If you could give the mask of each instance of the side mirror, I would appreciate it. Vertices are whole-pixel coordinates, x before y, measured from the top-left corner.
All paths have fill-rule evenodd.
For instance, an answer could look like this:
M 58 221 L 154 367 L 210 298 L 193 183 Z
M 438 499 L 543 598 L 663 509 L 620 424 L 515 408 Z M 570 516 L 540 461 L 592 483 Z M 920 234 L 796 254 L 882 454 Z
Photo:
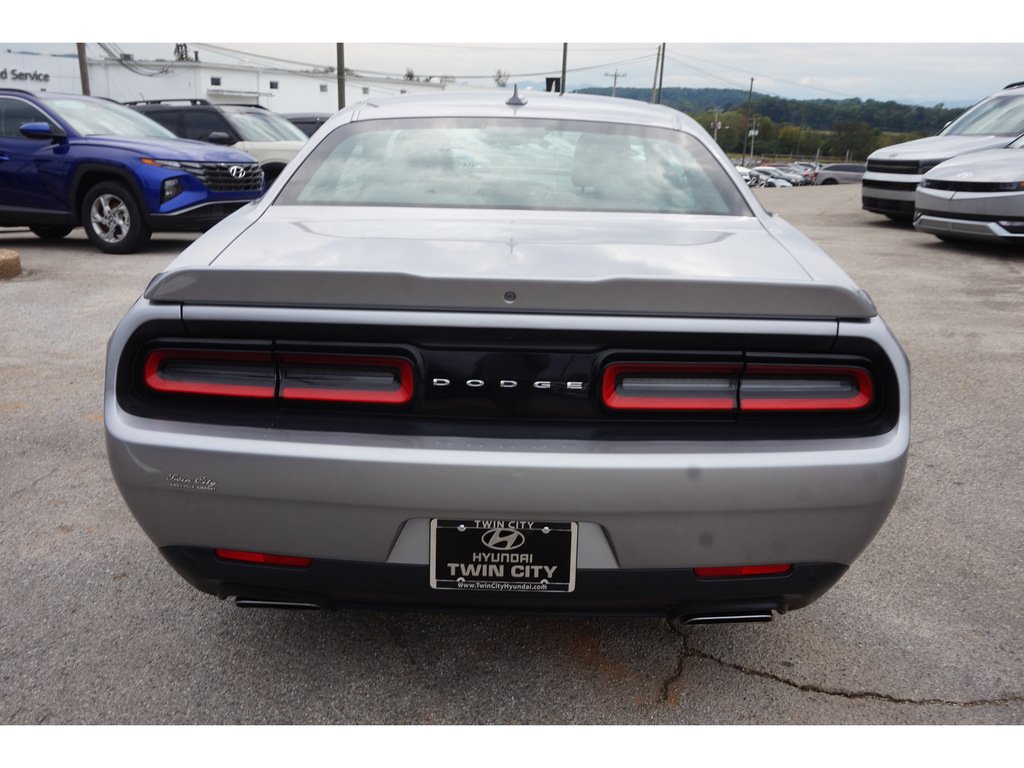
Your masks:
M 66 132 L 59 126 L 40 121 L 36 122 L 27 123 L 20 126 L 19 130 L 21 134 L 28 138 L 35 139 L 53 139 L 66 138 Z
M 209 134 L 207 138 L 208 142 L 221 145 L 230 145 L 234 143 L 231 137 L 228 133 L 221 131 L 214 131 Z

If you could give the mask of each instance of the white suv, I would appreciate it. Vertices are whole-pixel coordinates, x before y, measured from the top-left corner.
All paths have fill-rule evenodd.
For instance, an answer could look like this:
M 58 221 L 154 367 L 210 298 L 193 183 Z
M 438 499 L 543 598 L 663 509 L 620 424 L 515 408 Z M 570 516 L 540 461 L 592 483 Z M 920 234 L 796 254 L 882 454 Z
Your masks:
M 1024 82 L 1017 82 L 984 99 L 948 125 L 938 135 L 878 149 L 867 158 L 867 170 L 862 179 L 862 207 L 866 210 L 885 215 L 892 219 L 909 221 L 913 219 L 916 187 L 925 173 L 938 164 L 953 157 L 973 152 L 1004 147 L 1016 137 L 1024 133 Z
M 249 154 L 258 161 L 269 185 L 305 143 L 307 138 L 296 126 L 282 116 L 258 105 L 235 105 L 213 104 L 203 99 L 172 99 L 126 102 L 126 105 L 154 120 L 182 138 L 204 141 L 233 147 Z

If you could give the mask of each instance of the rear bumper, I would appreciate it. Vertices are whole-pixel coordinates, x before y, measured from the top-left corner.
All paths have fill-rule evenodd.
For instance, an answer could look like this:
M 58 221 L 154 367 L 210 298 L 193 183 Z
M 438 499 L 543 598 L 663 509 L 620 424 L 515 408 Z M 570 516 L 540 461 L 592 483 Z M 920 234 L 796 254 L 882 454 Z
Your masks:
M 502 440 L 342 434 L 300 435 L 238 427 L 229 438 L 193 425 L 154 424 L 120 412 L 107 411 L 108 453 L 114 478 L 135 518 L 158 547 L 184 545 L 362 562 L 391 562 L 400 543 L 403 563 L 426 564 L 429 558 L 429 539 L 413 522 L 439 518 L 575 522 L 601 532 L 606 541 L 581 542 L 580 568 L 587 567 L 588 551 L 611 550 L 615 559 L 595 558 L 603 567 L 637 569 L 807 562 L 851 563 L 876 534 L 897 498 L 904 474 L 908 433 L 903 425 L 887 435 L 853 440 L 816 441 L 811 445 L 782 441 L 738 446 L 726 443 L 655 443 L 620 445 L 579 441 Z
M 765 616 L 805 607 L 830 588 L 847 570 L 845 566 L 828 563 L 796 564 L 790 572 L 778 576 L 711 579 L 696 578 L 692 569 L 579 569 L 575 591 L 568 593 L 532 593 L 528 594 L 430 589 L 427 566 L 315 560 L 307 569 L 235 563 L 218 558 L 211 549 L 167 546 L 160 551 L 180 575 L 199 590 L 222 598 L 235 597 L 240 605 L 325 608 L 368 607 L 398 610 L 570 615 L 666 615 L 708 620 Z

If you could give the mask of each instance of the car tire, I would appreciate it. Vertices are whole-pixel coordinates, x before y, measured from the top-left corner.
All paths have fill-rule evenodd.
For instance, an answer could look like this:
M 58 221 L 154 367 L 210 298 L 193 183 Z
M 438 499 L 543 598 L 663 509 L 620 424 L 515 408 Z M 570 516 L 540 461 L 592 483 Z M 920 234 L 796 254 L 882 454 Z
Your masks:
M 102 182 L 89 189 L 83 200 L 81 211 L 81 221 L 91 242 L 99 249 L 107 253 L 118 254 L 134 253 L 143 247 L 150 239 L 151 231 L 143 216 L 142 209 L 131 192 L 123 185 L 117 182 Z
M 820 182 L 821 185 L 834 185 L 838 183 L 836 179 L 829 178 Z
M 74 228 L 69 226 L 47 225 L 36 225 L 30 226 L 30 230 L 38 237 L 45 240 L 58 240 L 67 236 Z

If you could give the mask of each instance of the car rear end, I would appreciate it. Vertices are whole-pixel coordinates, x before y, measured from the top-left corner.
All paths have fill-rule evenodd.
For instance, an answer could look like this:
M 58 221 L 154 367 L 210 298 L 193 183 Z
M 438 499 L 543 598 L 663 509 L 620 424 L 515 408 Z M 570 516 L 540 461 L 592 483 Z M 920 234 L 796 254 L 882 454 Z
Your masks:
M 363 275 L 360 279 L 266 271 L 256 276 L 231 273 L 208 277 L 238 285 L 239 304 L 213 304 L 204 299 L 201 269 L 161 279 L 129 314 L 111 342 L 106 417 L 111 468 L 128 505 L 165 557 L 196 587 L 244 605 L 375 605 L 401 608 L 572 613 L 667 613 L 708 620 L 762 619 L 810 603 L 841 576 L 883 523 L 900 489 L 908 443 L 909 379 L 905 359 L 882 322 L 857 294 L 778 286 L 685 281 L 692 287 L 622 280 L 594 286 L 458 280 L 442 286 L 429 279 Z M 497 523 L 505 530 L 546 531 L 554 548 L 495 554 L 477 543 Z M 659 315 L 677 300 L 691 305 L 695 315 Z M 450 307 L 454 295 L 479 297 L 477 306 Z M 850 317 L 829 316 L 824 308 L 845 306 Z M 386 295 L 403 307 L 380 309 Z
M 866 295 L 806 238 L 759 206 L 712 142 L 676 112 L 595 99 L 578 101 L 530 96 L 529 104 L 468 95 L 442 101 L 395 99 L 342 112 L 300 155 L 267 200 L 209 231 L 153 282 L 110 339 L 104 421 L 112 473 L 131 511 L 165 557 L 197 588 L 244 605 L 341 607 L 359 605 L 458 611 L 671 614 L 697 621 L 758 620 L 808 604 L 838 580 L 883 524 L 900 490 L 909 440 L 909 374 L 906 359 Z M 440 103 L 454 114 L 408 114 Z M 655 163 L 653 176 L 633 178 L 643 163 Z M 381 157 L 406 157 L 391 167 Z

